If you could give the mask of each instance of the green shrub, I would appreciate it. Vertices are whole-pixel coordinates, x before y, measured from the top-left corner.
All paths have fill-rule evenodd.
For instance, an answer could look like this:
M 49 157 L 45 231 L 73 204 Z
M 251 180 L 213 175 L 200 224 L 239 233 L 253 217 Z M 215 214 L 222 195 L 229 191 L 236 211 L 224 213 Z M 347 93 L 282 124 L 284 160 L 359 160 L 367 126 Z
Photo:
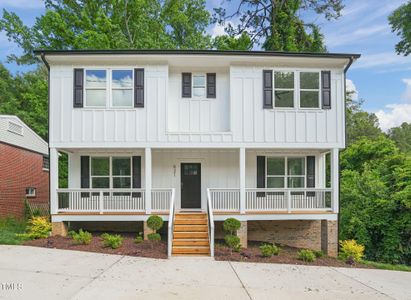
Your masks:
M 75 231 L 71 231 L 70 234 L 70 235 L 75 242 L 77 244 L 89 245 L 92 240 L 92 235 L 90 232 L 84 231 L 81 228 L 77 234 Z
M 140 233 L 139 235 L 137 235 L 134 241 L 134 243 L 139 244 L 143 242 L 143 237 Z
M 241 226 L 241 222 L 238 220 L 234 218 L 229 218 L 224 221 L 223 226 L 224 231 L 230 235 L 235 235 L 237 231 Z
M 325 255 L 323 251 L 321 250 L 317 251 L 314 251 L 314 254 L 316 258 L 319 258 L 324 256 Z
M 123 239 L 124 238 L 120 235 L 113 235 L 106 233 L 105 233 L 101 235 L 102 240 L 103 238 L 103 243 L 105 247 L 109 247 L 113 249 L 117 249 L 118 248 L 122 245 Z
M 149 217 L 147 221 L 147 226 L 151 229 L 156 232 L 158 230 L 163 226 L 163 222 L 162 218 L 156 215 L 153 215 Z
M 343 240 L 345 241 L 340 241 L 340 245 L 341 247 L 340 252 L 340 256 L 343 260 L 347 260 L 351 259 L 357 262 L 361 260 L 364 254 L 365 247 L 363 245 L 359 244 L 354 240 Z
M 48 238 L 51 232 L 51 224 L 47 217 L 33 217 L 28 221 L 26 229 L 26 233 L 20 235 L 22 236 L 31 239 Z
M 274 255 L 278 255 L 280 251 L 280 248 L 273 244 L 264 244 L 259 247 L 261 252 L 261 255 L 265 257 L 270 257 Z
M 150 241 L 154 241 L 156 242 L 161 240 L 161 235 L 157 233 L 151 233 L 147 235 L 147 236 Z
M 316 257 L 313 251 L 308 249 L 303 249 L 299 251 L 298 252 L 298 259 L 303 261 L 306 262 L 314 262 L 316 259 Z
M 234 235 L 226 235 L 225 238 L 224 237 L 226 243 L 231 250 L 232 251 L 239 251 L 241 248 L 240 238 Z

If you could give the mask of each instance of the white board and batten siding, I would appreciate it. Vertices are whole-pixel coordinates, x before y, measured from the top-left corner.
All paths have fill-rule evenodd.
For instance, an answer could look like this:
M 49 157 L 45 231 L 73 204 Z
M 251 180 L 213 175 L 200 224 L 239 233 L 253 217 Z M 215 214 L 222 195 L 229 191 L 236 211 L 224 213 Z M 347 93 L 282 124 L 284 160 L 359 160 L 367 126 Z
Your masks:
M 50 100 L 51 117 L 50 122 L 50 146 L 60 148 L 94 148 L 189 147 L 255 147 L 284 148 L 344 148 L 344 75 L 342 69 L 331 69 L 332 109 L 283 109 L 279 108 L 263 109 L 262 88 L 262 71 L 265 67 L 239 65 L 224 67 L 199 68 L 187 66 L 180 68 L 158 63 L 150 65 L 127 66 L 128 68 L 143 67 L 145 71 L 145 99 L 144 108 L 73 108 L 73 66 L 51 65 Z M 190 71 L 194 74 L 198 72 L 216 72 L 217 84 L 217 97 L 213 99 L 189 99 L 181 97 L 181 73 Z M 100 64 L 99 68 L 111 66 Z M 85 65 L 75 67 L 93 67 Z
M 39 153 L 43 155 L 48 155 L 48 145 L 46 141 L 45 141 L 20 119 L 16 116 L 12 115 L 0 115 L 0 142 Z

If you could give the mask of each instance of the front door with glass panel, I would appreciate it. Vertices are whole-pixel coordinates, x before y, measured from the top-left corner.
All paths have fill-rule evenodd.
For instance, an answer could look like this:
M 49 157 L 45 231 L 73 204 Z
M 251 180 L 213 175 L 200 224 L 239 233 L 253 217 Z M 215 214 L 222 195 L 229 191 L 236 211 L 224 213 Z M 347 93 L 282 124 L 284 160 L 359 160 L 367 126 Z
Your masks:
M 181 163 L 181 209 L 201 209 L 201 163 Z

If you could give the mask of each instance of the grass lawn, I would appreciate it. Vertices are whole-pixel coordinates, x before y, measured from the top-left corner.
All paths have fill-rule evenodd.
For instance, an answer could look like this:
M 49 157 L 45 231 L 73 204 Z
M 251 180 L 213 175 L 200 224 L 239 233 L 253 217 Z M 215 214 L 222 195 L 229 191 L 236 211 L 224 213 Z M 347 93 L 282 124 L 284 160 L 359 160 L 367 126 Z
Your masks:
M 26 221 L 19 220 L 12 218 L 0 218 L 0 244 L 14 245 L 18 245 L 22 243 L 25 239 L 25 238 L 17 236 L 15 235 L 17 234 L 24 233 L 26 225 Z
M 379 269 L 389 270 L 398 271 L 402 271 L 411 272 L 411 266 L 403 265 L 400 264 L 396 265 L 385 263 L 376 262 L 372 261 L 362 261 L 362 263 L 373 267 Z

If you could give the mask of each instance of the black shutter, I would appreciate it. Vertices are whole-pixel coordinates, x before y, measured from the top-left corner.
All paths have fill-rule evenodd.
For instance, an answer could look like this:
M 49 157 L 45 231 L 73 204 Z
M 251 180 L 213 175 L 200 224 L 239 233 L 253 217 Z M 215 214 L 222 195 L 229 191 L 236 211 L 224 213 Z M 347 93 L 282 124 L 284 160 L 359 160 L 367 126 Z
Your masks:
M 138 68 L 134 69 L 134 107 L 144 107 L 144 69 L 142 68 Z
M 192 80 L 191 73 L 182 73 L 182 97 L 185 98 L 191 98 L 192 86 Z
M 132 170 L 133 174 L 132 185 L 133 188 L 141 188 L 141 156 L 133 156 L 132 159 Z
M 216 73 L 207 73 L 207 98 L 216 98 Z
M 265 175 L 266 177 L 265 163 L 266 157 L 264 156 L 257 156 L 257 188 L 265 188 Z
M 325 109 L 331 109 L 331 72 L 329 71 L 322 71 L 321 74 L 321 80 L 322 86 L 321 84 L 322 90 L 322 108 Z
M 84 76 L 84 69 L 82 69 L 76 68 L 75 70 L 74 68 L 73 85 L 73 107 L 83 107 L 83 96 Z
M 90 188 L 90 157 L 88 156 L 81 156 L 81 188 Z
M 315 186 L 315 156 L 307 156 L 307 188 L 314 188 Z
M 273 74 L 272 70 L 263 70 L 263 108 L 273 108 Z

